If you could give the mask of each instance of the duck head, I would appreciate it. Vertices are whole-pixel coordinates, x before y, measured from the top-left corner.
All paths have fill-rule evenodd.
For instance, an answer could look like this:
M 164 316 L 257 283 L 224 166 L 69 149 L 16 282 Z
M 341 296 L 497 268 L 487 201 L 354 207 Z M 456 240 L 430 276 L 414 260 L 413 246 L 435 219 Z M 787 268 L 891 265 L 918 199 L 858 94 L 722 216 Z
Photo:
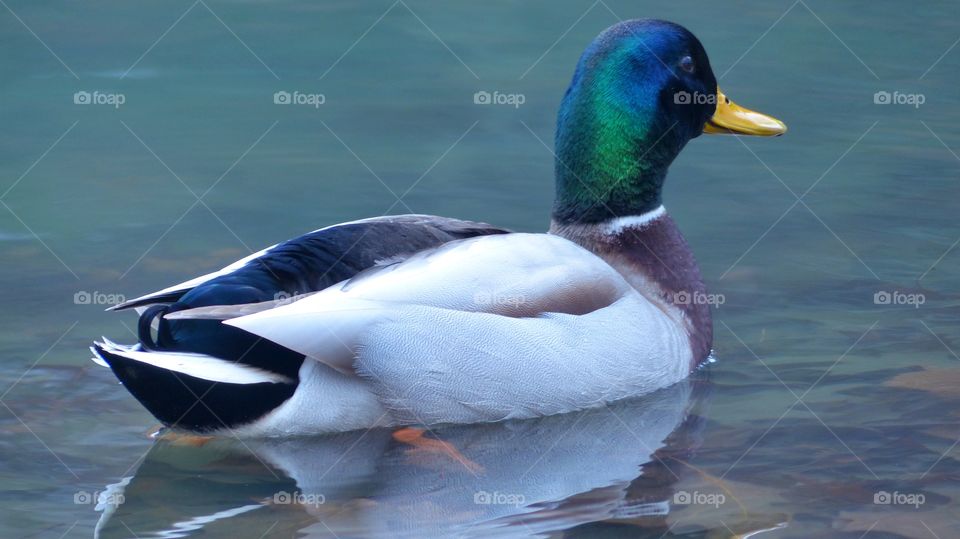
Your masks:
M 734 105 L 719 89 L 704 48 L 693 34 L 679 25 L 664 20 L 627 20 L 611 27 L 594 39 L 583 54 L 560 107 L 556 137 L 556 200 L 553 212 L 554 223 L 598 223 L 612 218 L 643 214 L 660 207 L 662 185 L 669 166 L 688 141 L 703 133 L 775 136 L 785 132 L 786 126 L 777 119 Z

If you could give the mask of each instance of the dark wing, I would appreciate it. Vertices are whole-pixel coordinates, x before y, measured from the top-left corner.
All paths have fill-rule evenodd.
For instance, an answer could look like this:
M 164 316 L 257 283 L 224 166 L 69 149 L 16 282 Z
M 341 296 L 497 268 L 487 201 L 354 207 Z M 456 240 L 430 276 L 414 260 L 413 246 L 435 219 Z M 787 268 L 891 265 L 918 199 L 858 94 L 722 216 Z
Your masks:
M 256 301 L 274 300 L 277 295 L 307 293 L 320 290 L 353 276 L 365 269 L 402 260 L 419 251 L 435 247 L 450 241 L 483 235 L 508 233 L 509 230 L 482 223 L 425 215 L 402 215 L 374 218 L 334 225 L 317 230 L 268 248 L 244 258 L 220 270 L 114 306 L 109 310 L 122 310 L 132 308 L 143 308 L 156 304 L 173 304 L 192 291 L 215 285 L 251 285 L 261 293 Z M 237 304 L 233 301 L 219 304 Z
M 370 219 L 327 227 L 281 243 L 264 251 L 240 264 L 235 264 L 180 292 L 176 300 L 151 307 L 140 318 L 140 336 L 143 347 L 163 350 L 202 353 L 225 359 L 238 359 L 245 356 L 244 362 L 265 368 L 275 367 L 269 358 L 264 358 L 269 364 L 258 365 L 259 361 L 248 356 L 256 338 L 212 320 L 163 320 L 162 316 L 168 313 L 200 307 L 254 303 L 287 298 L 321 290 L 375 266 L 395 263 L 425 249 L 434 248 L 450 241 L 483 235 L 508 233 L 507 230 L 479 223 L 432 216 L 404 215 Z M 159 320 L 159 330 L 155 340 L 149 327 L 154 320 Z M 171 297 L 171 292 L 151 298 L 150 303 Z M 135 300 L 120 308 L 143 305 Z

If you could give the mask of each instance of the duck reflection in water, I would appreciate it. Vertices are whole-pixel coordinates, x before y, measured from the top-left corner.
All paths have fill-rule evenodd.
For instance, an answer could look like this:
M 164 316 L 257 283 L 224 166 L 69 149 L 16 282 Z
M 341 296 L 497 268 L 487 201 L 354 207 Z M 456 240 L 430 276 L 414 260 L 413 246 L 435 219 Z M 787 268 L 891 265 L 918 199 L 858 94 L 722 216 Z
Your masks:
M 220 439 L 198 444 L 159 439 L 134 474 L 107 487 L 96 537 L 187 537 L 199 533 L 259 535 L 322 537 L 531 536 L 584 526 L 624 526 L 633 533 L 664 534 L 676 495 L 674 485 L 694 469 L 686 463 L 699 444 L 709 385 L 699 376 L 643 397 L 592 410 L 539 419 L 490 424 L 441 427 L 424 432 L 426 442 L 412 444 L 396 431 L 378 429 L 311 438 L 246 441 Z

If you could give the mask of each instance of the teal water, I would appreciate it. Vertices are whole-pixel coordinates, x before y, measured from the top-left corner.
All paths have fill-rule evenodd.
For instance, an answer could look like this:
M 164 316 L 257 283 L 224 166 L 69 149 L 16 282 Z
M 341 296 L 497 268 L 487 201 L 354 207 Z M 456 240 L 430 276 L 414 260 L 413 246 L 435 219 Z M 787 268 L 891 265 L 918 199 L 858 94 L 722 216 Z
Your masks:
M 0 9 L 0 117 L 0 283 L 5 307 L 0 317 L 0 537 L 124 537 L 535 535 L 579 537 L 959 537 L 960 422 L 958 242 L 960 59 L 960 4 L 942 0 L 907 9 L 895 2 L 583 2 L 436 4 L 421 2 L 28 2 L 17 0 Z M 327 224 L 387 213 L 431 213 L 486 221 L 520 230 L 545 230 L 552 196 L 552 134 L 555 111 L 580 52 L 593 36 L 622 17 L 668 18 L 689 27 L 703 41 L 726 93 L 738 103 L 782 118 L 791 131 L 775 141 L 704 136 L 692 142 L 671 169 L 664 200 L 697 254 L 711 290 L 725 299 L 715 312 L 716 362 L 689 383 L 638 402 L 580 415 L 517 424 L 443 429 L 434 434 L 457 448 L 466 460 L 418 453 L 378 431 L 272 445 L 220 441 L 198 447 L 151 441 L 147 436 L 155 422 L 106 371 L 88 361 L 88 342 L 101 335 L 129 342 L 133 316 L 102 312 L 111 295 L 131 297 L 214 270 L 254 250 Z M 520 107 L 473 104 L 477 91 L 524 95 Z M 323 105 L 275 105 L 277 91 L 324 94 Z M 923 94 L 923 105 L 874 104 L 874 93 Z M 75 92 L 123 95 L 122 105 L 74 104 Z M 117 508 L 90 502 L 101 491 Z

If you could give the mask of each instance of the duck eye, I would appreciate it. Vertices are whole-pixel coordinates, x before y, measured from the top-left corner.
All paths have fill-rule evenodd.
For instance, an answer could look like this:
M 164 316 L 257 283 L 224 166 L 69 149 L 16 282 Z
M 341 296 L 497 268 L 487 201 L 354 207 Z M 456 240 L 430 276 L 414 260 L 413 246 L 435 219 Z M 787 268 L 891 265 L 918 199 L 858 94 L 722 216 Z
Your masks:
M 688 73 L 693 73 L 695 68 L 693 60 L 690 56 L 684 56 L 681 60 L 679 64 L 682 70 Z

